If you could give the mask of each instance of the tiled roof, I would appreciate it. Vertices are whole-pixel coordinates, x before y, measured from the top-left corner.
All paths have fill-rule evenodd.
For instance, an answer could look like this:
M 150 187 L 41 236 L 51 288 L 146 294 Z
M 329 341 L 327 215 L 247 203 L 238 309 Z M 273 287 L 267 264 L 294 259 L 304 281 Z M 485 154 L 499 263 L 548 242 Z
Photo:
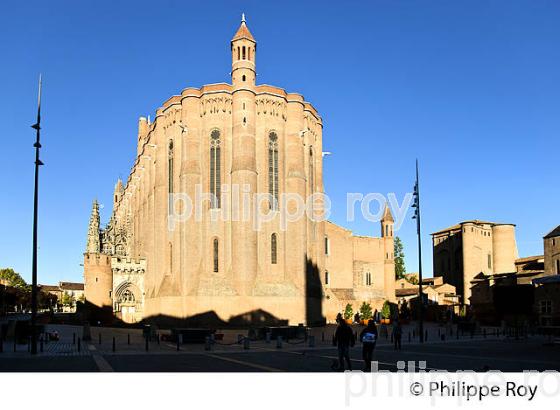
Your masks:
M 547 234 L 544 238 L 549 238 L 556 237 L 560 236 L 560 225 L 559 225 Z
M 82 283 L 62 282 L 60 282 L 60 288 L 63 290 L 79 290 L 83 291 L 84 289 L 84 284 Z
M 246 24 L 243 20 L 239 28 L 232 39 L 232 41 L 233 41 L 244 38 L 250 40 L 254 42 L 255 41 Z

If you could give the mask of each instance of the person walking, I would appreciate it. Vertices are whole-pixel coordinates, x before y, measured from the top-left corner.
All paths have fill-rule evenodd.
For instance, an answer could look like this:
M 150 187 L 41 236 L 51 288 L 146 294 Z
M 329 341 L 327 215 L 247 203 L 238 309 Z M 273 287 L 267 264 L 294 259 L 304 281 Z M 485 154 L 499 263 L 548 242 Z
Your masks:
M 396 350 L 401 350 L 402 330 L 402 328 L 398 320 L 396 320 L 394 325 L 393 327 L 392 336 L 393 334 L 394 348 Z
M 377 328 L 373 319 L 369 320 L 367 325 L 360 334 L 360 339 L 362 343 L 362 355 L 364 362 L 364 371 L 368 372 L 371 371 L 371 363 L 373 356 L 373 354 L 378 336 L 378 332 Z
M 351 362 L 349 354 L 349 349 L 354 346 L 355 340 L 353 332 L 350 326 L 343 320 L 341 320 L 335 332 L 334 341 L 337 347 L 338 351 L 338 359 L 339 357 L 338 370 L 341 371 L 345 371 L 344 360 L 345 360 L 349 370 L 352 370 Z

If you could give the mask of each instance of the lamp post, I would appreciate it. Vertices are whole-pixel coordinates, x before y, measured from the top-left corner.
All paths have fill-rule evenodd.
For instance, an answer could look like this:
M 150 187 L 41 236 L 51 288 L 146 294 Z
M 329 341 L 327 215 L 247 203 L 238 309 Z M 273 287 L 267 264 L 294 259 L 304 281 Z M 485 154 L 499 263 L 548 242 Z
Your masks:
M 422 274 L 422 265 L 421 242 L 421 225 L 420 204 L 419 181 L 418 160 L 416 160 L 416 180 L 414 188 L 414 198 L 412 207 L 416 209 L 412 218 L 416 220 L 417 227 L 418 249 L 419 271 L 418 285 L 419 287 L 419 336 L 420 344 L 424 342 L 423 316 L 424 312 L 424 302 L 422 282 L 423 281 Z
M 40 116 L 41 100 L 42 78 L 40 74 L 39 78 L 38 101 L 37 122 L 33 125 L 31 127 L 36 130 L 36 141 L 33 146 L 35 147 L 35 167 L 34 190 L 33 228 L 33 245 L 32 268 L 32 301 L 31 324 L 32 337 L 31 338 L 31 354 L 33 355 L 37 354 L 37 334 L 36 329 L 37 307 L 37 248 L 38 204 L 38 193 L 39 171 L 39 166 L 43 165 L 39 157 L 40 150 L 41 146 L 40 141 L 40 126 L 41 116 Z

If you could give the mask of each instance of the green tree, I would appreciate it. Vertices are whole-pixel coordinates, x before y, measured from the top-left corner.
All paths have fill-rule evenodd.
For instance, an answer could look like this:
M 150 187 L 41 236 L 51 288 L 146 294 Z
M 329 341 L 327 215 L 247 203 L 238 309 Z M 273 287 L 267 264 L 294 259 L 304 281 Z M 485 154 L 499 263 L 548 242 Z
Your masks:
M 73 306 L 75 301 L 75 298 L 67 292 L 65 292 L 62 297 L 62 301 L 61 301 L 64 306 Z
M 29 286 L 21 276 L 20 274 L 16 272 L 11 268 L 4 268 L 0 270 L 0 278 L 6 281 L 8 286 L 27 291 L 29 290 Z
M 363 320 L 368 320 L 372 318 L 372 309 L 370 304 L 365 302 L 363 302 L 360 308 L 360 315 Z
M 410 283 L 414 285 L 418 285 L 419 281 L 418 282 L 418 277 L 415 275 L 411 274 L 405 277 L 405 279 Z
M 395 273 L 396 279 L 401 279 L 405 277 L 406 270 L 405 265 L 405 260 L 404 247 L 401 239 L 397 236 L 394 241 L 394 251 Z
M 389 301 L 387 300 L 386 300 L 383 305 L 381 313 L 383 318 L 387 319 L 391 318 L 391 305 Z
M 348 303 L 345 308 L 344 313 L 344 319 L 349 320 L 353 318 L 353 310 L 352 305 Z

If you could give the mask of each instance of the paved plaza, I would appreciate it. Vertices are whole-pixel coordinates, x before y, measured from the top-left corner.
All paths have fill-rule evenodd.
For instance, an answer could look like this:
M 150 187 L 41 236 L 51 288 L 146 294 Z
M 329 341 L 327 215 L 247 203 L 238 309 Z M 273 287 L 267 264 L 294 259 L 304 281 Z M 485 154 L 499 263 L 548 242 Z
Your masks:
M 88 342 L 78 341 L 82 334 L 81 326 L 50 325 L 47 330 L 57 330 L 61 336 L 59 342 L 51 342 L 43 344 L 43 352 L 34 357 L 29 354 L 27 345 L 17 345 L 15 353 L 13 343 L 5 342 L 0 357 L 0 371 L 122 371 L 141 372 L 145 371 L 190 372 L 331 372 L 338 352 L 331 342 L 333 327 L 311 329 L 310 334 L 315 337 L 314 346 L 302 339 L 284 341 L 281 348 L 277 347 L 276 341 L 251 341 L 249 347 L 237 342 L 238 337 L 247 331 L 224 331 L 224 340 L 218 342 L 206 351 L 204 344 L 181 344 L 178 351 L 175 342 L 163 341 L 150 341 L 146 351 L 146 343 L 139 329 L 91 328 L 92 340 Z M 402 351 L 395 351 L 389 337 L 380 336 L 373 359 L 379 362 L 379 369 L 396 371 L 398 361 L 412 362 L 418 367 L 424 361 L 427 369 L 450 370 L 491 370 L 511 371 L 560 369 L 560 346 L 549 343 L 548 339 L 538 336 L 517 339 L 500 335 L 472 335 L 448 336 L 441 341 L 442 329 L 429 326 L 428 343 L 420 344 L 411 335 L 410 342 L 405 328 Z M 362 369 L 361 347 L 358 343 L 350 352 L 354 370 Z M 115 341 L 115 351 L 113 351 L 113 337 Z

